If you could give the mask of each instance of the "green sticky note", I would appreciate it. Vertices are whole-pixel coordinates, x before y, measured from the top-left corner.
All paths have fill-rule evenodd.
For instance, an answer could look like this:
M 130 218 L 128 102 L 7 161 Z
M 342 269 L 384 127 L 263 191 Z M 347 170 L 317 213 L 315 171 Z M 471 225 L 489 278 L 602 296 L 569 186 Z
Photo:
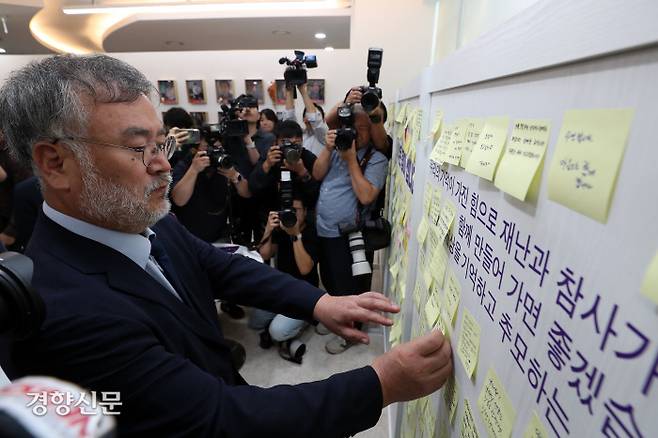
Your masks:
M 466 166 L 466 171 L 487 180 L 492 181 L 502 152 L 505 145 L 509 121 L 509 117 L 492 117 L 487 119 L 478 139 L 478 143 L 473 149 Z
M 429 230 L 429 223 L 426 217 L 424 216 L 423 216 L 417 230 L 416 235 L 418 242 L 419 245 L 423 245 Z
M 647 297 L 655 303 L 658 304 L 658 251 L 650 263 L 641 286 L 641 293 Z
M 616 183 L 618 172 L 623 156 L 634 112 L 632 109 L 596 109 L 592 110 L 570 110 L 565 113 L 548 177 L 548 194 L 550 199 L 602 223 L 606 222 L 612 197 Z
M 484 125 L 484 119 L 479 119 L 473 118 L 471 119 L 467 119 L 461 158 L 459 165 L 463 168 L 465 168 L 472 152 L 473 148 L 477 145 L 480 133 Z
M 478 406 L 482 420 L 487 429 L 489 437 L 500 438 L 510 438 L 516 415 L 512 404 L 496 374 L 491 367 L 487 374 L 481 391 L 478 400 Z
M 477 322 L 467 309 L 464 307 L 461 330 L 458 342 L 458 355 L 463 366 L 469 378 L 472 378 L 473 373 L 477 366 L 480 341 L 480 328 Z
M 453 221 L 455 216 L 456 209 L 454 205 L 447 199 L 445 203 L 441 210 L 438 222 L 437 221 L 438 233 L 438 238 L 441 245 L 442 245 Z
M 545 428 L 542 423 L 535 411 L 533 411 L 530 420 L 524 433 L 523 438 L 549 438 L 550 436 Z
M 449 415 L 448 414 L 449 421 L 452 425 L 455 415 L 457 408 L 459 398 L 458 393 L 458 385 L 453 373 L 446 382 L 444 388 L 444 398 Z
M 451 326 L 453 325 L 457 309 L 460 301 L 461 291 L 461 286 L 454 273 L 451 269 L 448 272 L 448 277 L 445 292 L 445 301 L 447 313 L 448 321 Z
M 535 120 L 524 119 L 515 121 L 511 135 L 495 176 L 495 186 L 520 200 L 525 201 L 530 187 L 534 180 L 541 177 L 540 166 L 543 160 L 550 133 L 550 120 Z
M 462 119 L 453 125 L 453 128 L 450 140 L 445 161 L 453 165 L 459 165 L 461 160 L 462 152 L 465 141 L 465 137 L 468 121 L 467 119 Z
M 468 399 L 464 399 L 464 409 L 462 417 L 460 432 L 460 438 L 479 438 L 479 433 L 478 433 Z

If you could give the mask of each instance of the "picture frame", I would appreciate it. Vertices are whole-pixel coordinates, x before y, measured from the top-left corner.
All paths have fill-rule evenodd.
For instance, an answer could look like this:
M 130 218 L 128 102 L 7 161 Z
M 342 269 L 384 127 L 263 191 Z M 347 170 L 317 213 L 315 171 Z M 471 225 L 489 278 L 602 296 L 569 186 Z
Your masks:
M 193 120 L 195 125 L 195 127 L 199 128 L 204 125 L 208 123 L 208 112 L 203 111 L 205 112 L 189 112 L 189 113 Z
M 215 82 L 216 100 L 219 105 L 224 104 L 229 105 L 229 101 L 235 98 L 235 92 L 234 81 L 231 79 L 216 79 Z
M 285 80 L 283 79 L 276 79 L 275 82 L 276 97 L 275 102 L 276 105 L 285 105 L 285 97 L 286 99 L 285 93 L 286 87 Z
M 245 79 L 245 94 L 250 94 L 257 98 L 259 106 L 260 105 L 264 104 L 264 88 L 262 79 Z
M 325 103 L 325 79 L 308 79 L 307 86 L 309 97 L 316 103 L 322 105 Z
M 178 105 L 178 96 L 176 84 L 176 80 L 158 80 L 157 83 L 159 94 L 160 103 L 164 105 Z
M 188 102 L 191 104 L 205 104 L 206 102 L 204 82 L 203 80 L 186 80 L 186 87 Z

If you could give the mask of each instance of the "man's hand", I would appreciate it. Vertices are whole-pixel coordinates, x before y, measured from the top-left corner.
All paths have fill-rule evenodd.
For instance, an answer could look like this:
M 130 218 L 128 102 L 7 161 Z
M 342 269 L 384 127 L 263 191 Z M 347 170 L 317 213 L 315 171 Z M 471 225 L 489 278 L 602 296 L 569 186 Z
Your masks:
M 369 338 L 367 334 L 353 327 L 356 322 L 367 323 L 376 323 L 389 326 L 394 322 L 377 312 L 385 312 L 396 313 L 400 311 L 400 307 L 394 304 L 382 294 L 375 292 L 367 292 L 359 295 L 343 296 L 333 296 L 326 294 L 321 297 L 316 304 L 313 314 L 314 318 L 325 325 L 331 331 L 348 340 L 369 344 Z
M 283 162 L 285 168 L 293 172 L 299 176 L 300 177 L 302 177 L 308 173 L 301 158 L 300 159 L 295 162 L 296 163 L 290 163 L 285 158 Z
M 176 138 L 177 149 L 178 149 L 186 142 L 189 137 L 189 131 L 180 128 L 174 127 L 169 130 L 168 136 L 172 136 Z
M 263 169 L 267 174 L 270 169 L 274 167 L 280 163 L 282 158 L 282 153 L 278 145 L 272 145 L 268 151 L 266 159 L 263 164 Z
M 280 226 L 280 221 L 278 216 L 278 212 L 274 211 L 270 211 L 268 216 L 268 220 L 266 226 L 265 232 L 266 236 L 267 234 Z
M 339 151 L 340 156 L 344 161 L 348 163 L 352 161 L 357 161 L 356 146 L 356 141 L 353 141 L 351 147 L 348 149 L 343 151 Z
M 229 181 L 234 182 L 237 178 L 239 173 L 238 172 L 235 168 L 232 167 L 228 169 L 217 168 L 217 173 L 227 178 Z
M 195 155 L 192 161 L 190 168 L 198 174 L 208 167 L 210 164 L 210 159 L 207 155 L 207 151 L 198 151 Z
M 376 358 L 372 365 L 380 380 L 383 397 L 383 407 L 395 402 L 411 400 L 430 394 L 442 387 L 453 371 L 452 354 L 450 343 L 438 329 L 404 344 L 397 346 L 385 354 Z
M 356 86 L 351 88 L 345 100 L 345 103 L 350 104 L 357 104 L 361 102 L 362 95 L 361 88 L 360 86 Z
M 325 146 L 329 151 L 333 151 L 335 149 L 336 131 L 337 130 L 328 130 L 325 136 Z
M 288 228 L 282 224 L 280 224 L 280 228 L 284 231 L 290 236 L 296 236 L 300 234 L 301 233 L 300 228 L 299 222 L 297 221 L 294 226 Z

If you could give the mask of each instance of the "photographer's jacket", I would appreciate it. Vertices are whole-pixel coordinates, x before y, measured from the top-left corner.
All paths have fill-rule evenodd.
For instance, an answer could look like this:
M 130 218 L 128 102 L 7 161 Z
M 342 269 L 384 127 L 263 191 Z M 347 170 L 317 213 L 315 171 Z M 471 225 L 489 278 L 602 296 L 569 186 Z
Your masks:
M 367 367 L 335 375 L 326 380 L 295 386 L 281 385 L 266 389 L 246 385 L 231 363 L 229 350 L 224 342 L 213 299 L 220 298 L 244 305 L 258 307 L 299 319 L 310 319 L 322 291 L 264 265 L 238 255 L 230 255 L 194 237 L 171 214 L 152 227 L 169 256 L 183 287 L 182 302 L 134 261 L 121 252 L 58 224 L 41 213 L 26 253 L 34 260 L 33 286 L 45 300 L 47 317 L 37 337 L 16 346 L 14 353 L 15 365 L 21 375 L 49 375 L 73 382 L 97 392 L 109 391 L 120 392 L 121 414 L 118 418 L 120 436 L 265 437 L 343 437 L 371 427 L 378 421 L 382 405 L 381 387 L 374 369 Z M 139 235 L 126 235 L 127 238 L 143 238 Z

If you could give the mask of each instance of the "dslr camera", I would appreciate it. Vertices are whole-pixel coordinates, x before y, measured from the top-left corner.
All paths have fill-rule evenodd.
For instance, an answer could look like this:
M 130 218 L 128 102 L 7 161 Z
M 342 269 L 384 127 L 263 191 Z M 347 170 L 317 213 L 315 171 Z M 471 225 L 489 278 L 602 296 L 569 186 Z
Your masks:
M 295 164 L 301 158 L 302 150 L 302 145 L 294 143 L 289 140 L 283 140 L 280 146 L 282 153 L 283 157 L 287 162 L 291 164 Z
M 226 105 L 221 105 L 222 113 L 217 128 L 220 137 L 244 137 L 249 133 L 247 120 L 240 120 L 238 117 L 238 111 L 243 108 L 248 107 L 257 107 L 257 101 L 253 96 L 247 95 L 243 95 L 234 100 L 230 101 L 230 108 Z
M 336 131 L 336 137 L 335 141 L 336 149 L 340 151 L 344 151 L 350 149 L 356 137 L 356 131 L 354 127 L 354 117 L 353 106 L 350 104 L 341 104 L 337 110 L 337 115 L 339 123 L 339 127 Z
M 338 228 L 341 235 L 347 235 L 349 247 L 352 259 L 352 263 L 351 268 L 353 277 L 357 277 L 363 275 L 371 274 L 372 270 L 366 256 L 366 247 L 364 238 L 361 230 L 359 226 L 355 224 L 339 224 Z
M 365 111 L 369 113 L 370 112 L 377 108 L 382 97 L 382 90 L 376 86 L 379 80 L 379 76 L 382 63 L 383 49 L 377 48 L 370 48 L 368 52 L 367 65 L 367 80 L 370 85 L 361 87 L 362 96 L 361 100 L 361 104 Z
M 284 57 L 280 58 L 278 62 L 283 65 L 284 64 L 289 65 L 284 72 L 284 77 L 287 87 L 295 87 L 307 83 L 307 68 L 317 68 L 317 60 L 315 55 L 311 55 L 305 56 L 303 51 L 294 50 L 295 58 L 291 59 Z
M 227 170 L 234 166 L 234 162 L 230 155 L 226 152 L 222 146 L 216 146 L 215 144 L 223 138 L 223 134 L 222 129 L 227 129 L 222 126 L 222 122 L 218 124 L 212 124 L 204 125 L 201 130 L 204 140 L 208 143 L 208 148 L 206 154 L 210 159 L 210 168 Z
M 293 185 L 291 177 L 291 172 L 287 170 L 282 170 L 281 175 L 279 189 L 280 202 L 281 210 L 278 211 L 278 216 L 281 223 L 288 228 L 293 227 L 297 221 L 296 211 L 293 207 Z

